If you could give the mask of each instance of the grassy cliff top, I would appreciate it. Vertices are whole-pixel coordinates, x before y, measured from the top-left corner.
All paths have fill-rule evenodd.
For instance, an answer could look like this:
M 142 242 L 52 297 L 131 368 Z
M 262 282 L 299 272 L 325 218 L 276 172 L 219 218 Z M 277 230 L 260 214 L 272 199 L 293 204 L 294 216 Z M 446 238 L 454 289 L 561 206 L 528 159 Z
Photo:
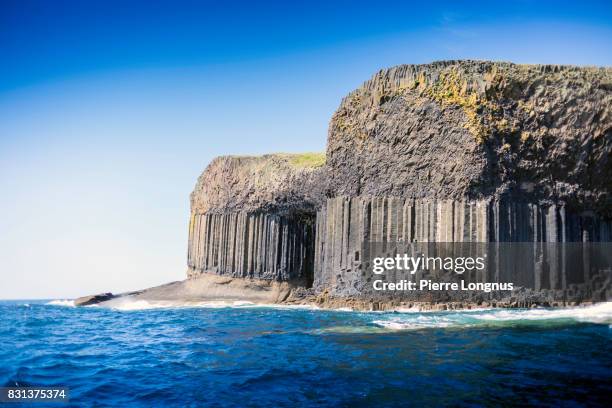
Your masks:
M 272 208 L 279 211 L 286 210 L 312 209 L 322 200 L 323 185 L 322 180 L 325 162 L 325 153 L 314 153 L 277 153 L 258 156 L 221 156 L 213 159 L 199 178 L 191 198 L 193 210 L 201 212 L 234 210 L 255 211 Z
M 285 162 L 293 167 L 300 168 L 318 168 L 324 166 L 326 162 L 326 157 L 325 152 L 286 153 L 278 152 L 280 153 L 273 153 L 261 155 L 230 155 L 220 156 L 214 159 L 215 160 L 225 159 L 234 160 L 243 160 L 257 162 L 264 162 L 268 161 L 273 162 Z
M 326 159 L 325 153 L 321 152 L 309 152 L 311 153 L 293 154 L 289 154 L 287 155 L 289 162 L 293 165 L 297 167 L 312 168 L 316 168 L 321 167 L 325 165 Z

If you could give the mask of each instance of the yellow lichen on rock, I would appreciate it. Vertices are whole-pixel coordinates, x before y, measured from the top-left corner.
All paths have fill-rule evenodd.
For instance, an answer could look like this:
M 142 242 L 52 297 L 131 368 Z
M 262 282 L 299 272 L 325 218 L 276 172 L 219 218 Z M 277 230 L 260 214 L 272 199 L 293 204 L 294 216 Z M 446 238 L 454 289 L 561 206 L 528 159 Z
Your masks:
M 449 106 L 453 105 L 462 107 L 466 117 L 466 122 L 464 126 L 476 139 L 479 143 L 484 141 L 489 134 L 481 119 L 479 113 L 483 108 L 488 107 L 484 95 L 480 95 L 473 83 L 469 84 L 467 80 L 463 79 L 456 68 L 453 67 L 446 71 L 441 72 L 437 80 L 422 90 L 422 94 L 436 101 L 444 106 Z
M 326 159 L 325 153 L 313 152 L 298 154 L 293 154 L 289 156 L 289 161 L 293 166 L 303 168 L 314 168 L 321 167 L 325 165 Z

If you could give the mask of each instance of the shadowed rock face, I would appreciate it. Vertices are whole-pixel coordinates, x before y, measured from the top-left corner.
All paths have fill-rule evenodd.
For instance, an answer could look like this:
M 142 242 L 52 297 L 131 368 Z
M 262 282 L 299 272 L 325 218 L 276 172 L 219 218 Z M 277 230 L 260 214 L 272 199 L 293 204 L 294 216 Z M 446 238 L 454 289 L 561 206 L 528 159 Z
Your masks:
M 324 154 L 272 154 L 258 157 L 221 157 L 214 159 L 200 177 L 191 198 L 191 217 L 189 233 L 188 276 L 195 277 L 205 272 L 236 277 L 296 282 L 309 287 L 313 280 L 315 216 L 323 201 Z
M 80 297 L 74 300 L 74 306 L 86 306 L 96 304 L 110 300 L 116 297 L 111 293 L 101 293 L 103 294 L 92 295 Z

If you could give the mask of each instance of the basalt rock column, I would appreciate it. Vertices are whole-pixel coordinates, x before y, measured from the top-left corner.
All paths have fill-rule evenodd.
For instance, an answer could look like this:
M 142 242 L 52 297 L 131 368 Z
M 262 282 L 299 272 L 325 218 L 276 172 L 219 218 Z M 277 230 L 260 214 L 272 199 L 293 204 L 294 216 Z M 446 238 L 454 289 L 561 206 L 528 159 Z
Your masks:
M 191 217 L 189 229 L 188 276 L 195 277 L 202 273 L 212 273 L 235 277 L 294 282 L 309 287 L 313 282 L 315 222 L 316 212 L 323 200 L 324 156 L 320 154 L 272 154 L 258 157 L 221 157 L 214 159 L 200 177 L 191 196 Z
M 358 293 L 364 266 L 363 242 L 409 242 L 587 242 L 612 240 L 612 113 L 612 69 L 467 61 L 447 61 L 422 65 L 404 65 L 381 71 L 343 100 L 330 123 L 327 153 L 329 181 L 328 200 L 318 215 L 315 263 L 315 286 L 321 290 L 328 288 L 342 295 Z M 561 259 L 547 263 L 546 275 L 534 286 L 564 288 L 568 285 L 567 264 Z

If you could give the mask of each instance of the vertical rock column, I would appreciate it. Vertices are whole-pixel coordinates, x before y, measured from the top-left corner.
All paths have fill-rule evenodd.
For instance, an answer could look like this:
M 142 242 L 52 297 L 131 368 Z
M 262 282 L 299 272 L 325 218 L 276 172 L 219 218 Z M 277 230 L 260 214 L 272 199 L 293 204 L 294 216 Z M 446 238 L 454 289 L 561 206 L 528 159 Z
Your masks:
M 360 252 L 369 248 L 363 243 L 408 242 L 470 242 L 477 243 L 500 242 L 533 242 L 533 257 L 525 257 L 526 261 L 541 261 L 546 268 L 546 272 L 535 274 L 525 272 L 534 265 L 522 265 L 514 259 L 496 259 L 495 262 L 512 262 L 516 269 L 498 268 L 513 276 L 496 277 L 538 288 L 565 288 L 568 281 L 567 257 L 562 254 L 563 249 L 553 243 L 591 241 L 611 241 L 612 224 L 588 214 L 568 213 L 564 206 L 552 205 L 546 206 L 524 203 L 508 203 L 487 200 L 470 201 L 427 199 L 407 199 L 392 197 L 341 196 L 328 199 L 325 208 L 318 212 L 315 251 L 314 286 L 320 290 L 324 288 L 337 288 L 345 295 L 357 293 L 365 266 L 361 264 L 368 255 Z
M 188 272 L 189 277 L 195 277 L 201 273 L 213 273 L 235 277 L 252 278 L 286 281 L 296 280 L 306 285 L 312 284 L 314 253 L 314 217 L 303 216 L 299 217 L 285 217 L 272 214 L 237 212 L 228 213 L 196 213 L 192 215 L 189 229 Z

